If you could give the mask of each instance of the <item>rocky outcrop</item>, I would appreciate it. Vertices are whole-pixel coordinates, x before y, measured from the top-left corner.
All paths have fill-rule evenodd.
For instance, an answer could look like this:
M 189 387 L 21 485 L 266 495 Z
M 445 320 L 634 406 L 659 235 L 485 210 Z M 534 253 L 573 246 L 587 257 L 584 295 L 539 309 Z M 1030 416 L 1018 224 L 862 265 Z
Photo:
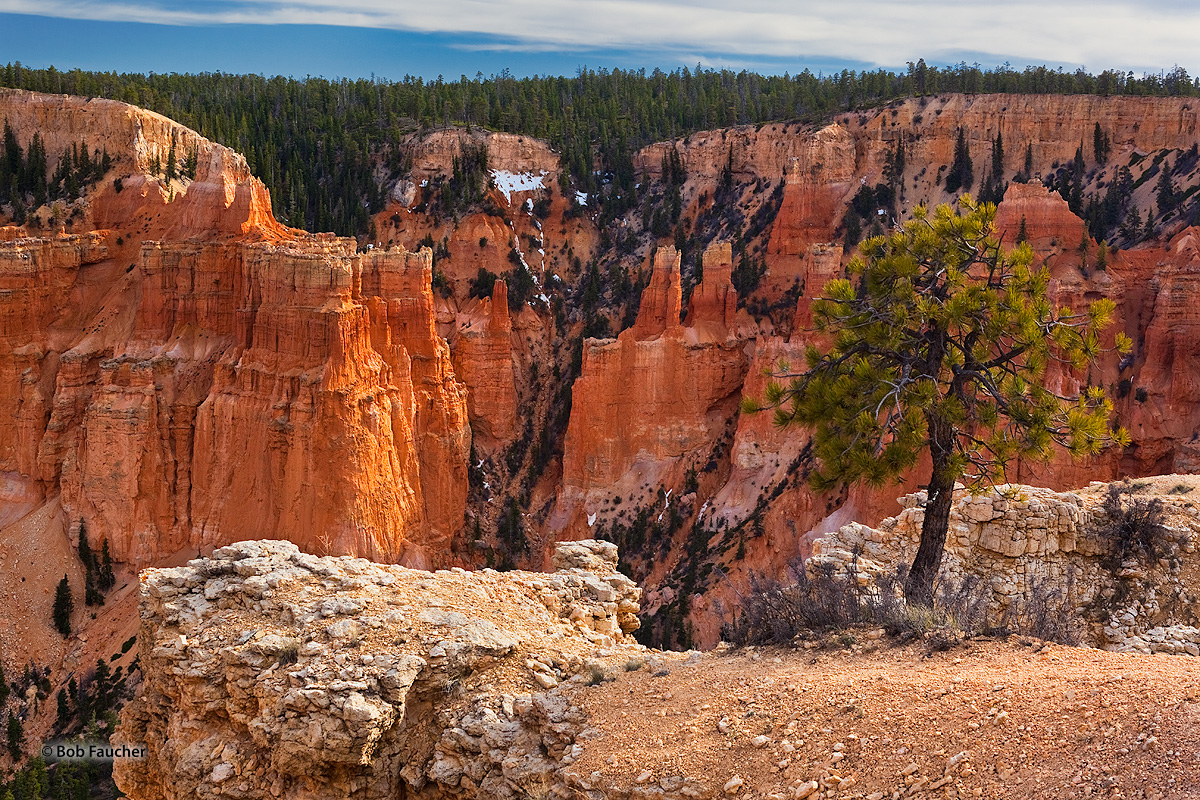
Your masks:
M 425 797 L 521 797 L 564 780 L 560 774 L 581 754 L 587 719 L 557 685 L 578 685 L 618 666 L 617 658 L 645 652 L 625 634 L 637 627 L 638 589 L 616 570 L 616 546 L 592 540 L 558 546 L 553 574 L 448 571 L 431 573 L 373 564 L 361 559 L 313 557 L 282 541 L 257 541 L 225 547 L 182 568 L 150 570 L 142 576 L 140 647 L 144 683 L 139 697 L 124 710 L 118 739 L 148 748 L 145 760 L 118 760 L 114 774 L 119 787 L 132 798 L 216 797 L 234 792 L 247 799 L 284 796 L 390 798 L 413 792 Z
M 81 200 L 91 224 L 117 228 L 81 235 L 29 238 L 16 230 L 0 242 L 0 335 L 6 344 L 0 362 L 0 409 L 7 428 L 0 454 L 8 518 L 60 493 L 67 519 L 84 521 L 94 542 L 109 539 L 114 559 L 145 566 L 185 548 L 195 551 L 250 537 L 289 536 L 310 551 L 352 553 L 425 566 L 449 561 L 451 539 L 463 525 L 470 440 L 465 387 L 455 378 L 448 345 L 435 331 L 431 253 L 393 248 L 359 253 L 353 240 L 286 230 L 271 217 L 269 197 L 240 156 L 169 120 L 120 103 L 3 91 L 0 108 L 23 141 L 36 131 L 45 139 L 49 158 L 82 139 L 110 153 L 119 182 L 105 181 Z M 179 161 L 194 151 L 198 159 L 195 180 L 148 175 L 152 162 L 164 163 L 172 146 Z
M 1039 183 L 1011 183 L 1006 191 L 1002 202 L 998 205 L 995 223 L 997 232 L 1010 247 L 1015 245 L 1023 231 L 1026 238 L 1035 251 L 1046 252 L 1059 245 L 1066 249 L 1076 249 L 1086 233 L 1083 221 L 1069 210 L 1068 203 L 1057 193 L 1053 192 Z
M 267 188 L 252 175 L 244 157 L 161 115 L 123 103 L 106 99 L 42 94 L 13 89 L 0 89 L 0 116 L 9 122 L 23 147 L 36 131 L 44 142 L 48 163 L 55 164 L 65 151 L 84 142 L 93 149 L 107 152 L 114 165 L 102 184 L 79 204 L 93 228 L 121 230 L 132 236 L 172 238 L 237 234 L 282 235 L 286 229 L 274 220 Z M 152 175 L 154 165 L 165 166 L 173 148 L 178 164 L 195 152 L 197 167 L 194 179 L 179 178 L 169 182 L 160 174 Z
M 1124 557 L 1113 555 L 1123 544 L 1114 539 L 1120 521 L 1108 518 L 1100 503 L 1109 486 L 1100 482 L 1077 494 L 1019 485 L 1004 485 L 975 496 L 963 491 L 954 501 L 940 580 L 949 593 L 961 587 L 984 601 L 995 624 L 1032 625 L 1040 614 L 1044 620 L 1069 619 L 1088 643 L 1111 650 L 1200 654 L 1200 597 L 1195 590 L 1196 575 L 1200 574 L 1200 510 L 1186 497 L 1197 487 L 1194 477 L 1169 476 L 1116 487 L 1125 493 L 1124 505 L 1157 501 L 1165 505 L 1163 528 L 1154 535 L 1153 553 L 1131 548 Z M 827 569 L 835 575 L 850 575 L 868 591 L 879 591 L 876 581 L 911 563 L 919 543 L 925 498 L 923 491 L 900 499 L 906 510 L 872 527 L 853 522 L 814 542 L 807 568 L 814 574 Z
M 722 341 L 736 332 L 737 295 L 731 280 L 733 264 L 732 248 L 729 242 L 715 242 L 702 254 L 702 270 L 703 280 L 695 288 L 690 298 L 687 314 L 683 323 L 685 327 L 703 329 L 697 332 L 697 339 L 716 341 Z

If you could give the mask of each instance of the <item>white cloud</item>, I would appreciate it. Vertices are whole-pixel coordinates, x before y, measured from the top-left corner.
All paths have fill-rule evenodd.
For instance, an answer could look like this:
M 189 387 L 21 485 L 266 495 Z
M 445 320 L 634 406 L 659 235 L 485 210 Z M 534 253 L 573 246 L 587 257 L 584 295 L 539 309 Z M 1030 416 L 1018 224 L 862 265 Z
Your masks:
M 215 3 L 184 3 L 173 0 L 128 0 L 124 2 L 81 2 L 77 0 L 0 0 L 0 11 L 99 20 L 186 25 L 215 24 L 298 24 L 348 26 L 489 37 L 478 49 L 586 52 L 621 50 L 692 57 L 705 64 L 751 63 L 756 59 L 825 57 L 878 65 L 897 65 L 921 57 L 934 61 L 956 60 L 956 53 L 975 53 L 980 59 L 1011 60 L 1019 68 L 1028 63 L 1106 68 L 1165 68 L 1194 59 L 1196 31 L 1200 30 L 1200 8 L 1177 0 L 1044 0 L 1017 0 L 1002 5 L 991 0 L 842 0 L 744 0 L 735 7 L 713 0 L 442 0 L 438 2 L 397 2 L 390 0 L 243 0 Z

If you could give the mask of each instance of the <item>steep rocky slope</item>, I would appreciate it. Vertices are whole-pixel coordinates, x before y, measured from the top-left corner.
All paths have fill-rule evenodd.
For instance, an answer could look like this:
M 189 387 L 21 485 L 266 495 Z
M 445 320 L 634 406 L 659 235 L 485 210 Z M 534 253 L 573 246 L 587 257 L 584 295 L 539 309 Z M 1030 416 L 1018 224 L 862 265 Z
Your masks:
M 977 641 L 947 652 L 889 644 L 881 631 L 867 631 L 852 650 L 747 650 L 735 653 L 663 653 L 629 641 L 624 615 L 636 608 L 637 589 L 618 572 L 612 544 L 586 541 L 557 546 L 554 574 L 445 571 L 426 573 L 346 558 L 315 558 L 284 542 L 248 542 L 221 549 L 184 567 L 145 572 L 139 642 L 146 679 L 141 695 L 123 714 L 118 741 L 146 748 L 146 758 L 116 761 L 116 783 L 134 800 L 183 797 L 436 798 L 798 798 L 934 796 L 955 798 L 1196 797 L 1200 768 L 1196 723 L 1200 708 L 1200 661 L 1182 657 L 1106 653 L 1030 641 Z

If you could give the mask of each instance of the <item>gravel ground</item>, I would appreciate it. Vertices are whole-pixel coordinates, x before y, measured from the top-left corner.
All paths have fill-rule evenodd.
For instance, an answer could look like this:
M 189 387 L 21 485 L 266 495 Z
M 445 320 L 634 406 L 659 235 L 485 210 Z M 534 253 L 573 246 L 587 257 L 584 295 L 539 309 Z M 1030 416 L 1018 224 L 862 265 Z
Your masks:
M 619 673 L 614 681 L 580 690 L 580 702 L 603 735 L 587 748 L 577 767 L 581 776 L 598 771 L 601 785 L 649 787 L 673 776 L 709 778 L 735 797 L 974 797 L 997 798 L 1200 798 L 1200 660 L 1185 656 L 1118 654 L 1015 638 L 1006 641 L 980 640 L 930 655 L 922 644 L 891 646 L 881 638 L 871 652 L 753 649 L 688 659 L 664 653 L 669 674 L 644 668 Z

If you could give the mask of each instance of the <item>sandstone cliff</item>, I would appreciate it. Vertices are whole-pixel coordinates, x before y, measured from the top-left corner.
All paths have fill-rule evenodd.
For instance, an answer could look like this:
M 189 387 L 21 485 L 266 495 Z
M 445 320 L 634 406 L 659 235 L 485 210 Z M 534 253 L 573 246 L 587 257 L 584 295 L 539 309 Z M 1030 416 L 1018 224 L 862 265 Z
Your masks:
M 46 141 L 49 156 L 81 139 L 110 153 L 121 181 L 106 180 L 80 201 L 86 224 L 111 226 L 93 233 L 33 238 L 18 228 L 0 244 L 0 334 L 6 343 L 0 358 L 0 403 L 6 432 L 0 455 L 5 487 L 2 519 L 13 520 L 59 494 L 71 531 L 82 520 L 96 543 L 109 539 L 114 559 L 138 565 L 252 536 L 288 535 L 312 551 L 357 553 L 422 565 L 445 562 L 464 515 L 469 432 L 465 386 L 455 378 L 448 347 L 435 329 L 431 254 L 396 249 L 358 253 L 354 241 L 290 231 L 275 223 L 265 191 L 241 157 L 158 115 L 109 101 L 0 92 L 0 108 L 23 141 L 37 131 Z M 172 148 L 199 154 L 195 179 L 169 182 L 146 172 Z

